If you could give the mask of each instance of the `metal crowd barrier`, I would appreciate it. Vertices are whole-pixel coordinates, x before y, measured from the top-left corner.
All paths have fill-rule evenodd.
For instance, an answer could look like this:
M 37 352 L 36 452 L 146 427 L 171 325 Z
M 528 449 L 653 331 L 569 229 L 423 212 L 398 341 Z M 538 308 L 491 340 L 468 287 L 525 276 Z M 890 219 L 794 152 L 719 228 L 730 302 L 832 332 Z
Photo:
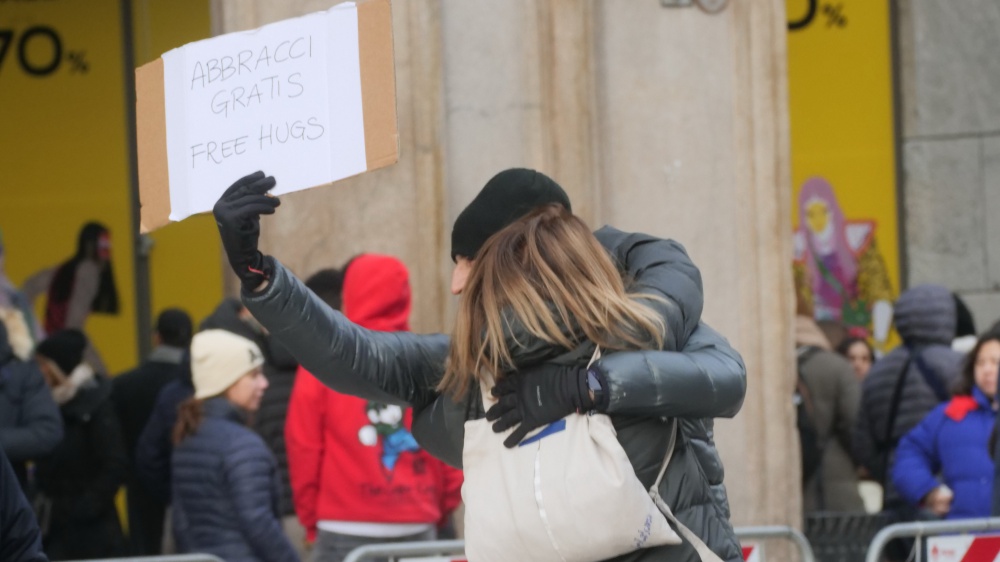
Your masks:
M 362 562 L 375 558 L 387 558 L 391 561 L 399 557 L 412 556 L 433 556 L 464 555 L 464 540 L 449 540 L 447 541 L 430 541 L 382 544 L 362 546 L 350 552 L 343 562 Z M 808 540 L 799 530 L 787 526 L 761 526 L 757 527 L 744 527 L 734 529 L 739 539 L 786 539 L 795 544 L 802 556 L 801 562 L 816 562 L 816 558 Z
M 226 562 L 213 554 L 165 554 L 162 556 L 132 556 L 125 558 L 104 558 L 89 560 L 79 560 L 75 562 Z
M 801 532 L 794 528 L 787 526 L 758 526 L 754 527 L 739 527 L 734 529 L 737 536 L 741 541 L 748 539 L 754 540 L 773 539 L 786 539 L 794 543 L 800 552 L 802 562 L 816 562 L 816 558 L 809 542 Z
M 1000 530 L 1000 518 L 984 518 L 982 519 L 972 519 L 944 521 L 899 523 L 886 527 L 875 536 L 868 550 L 866 557 L 866 562 L 879 562 L 881 553 L 892 539 L 913 537 L 917 539 L 915 547 L 916 555 L 916 562 L 921 562 L 922 558 L 921 542 L 923 538 L 941 535 Z
M 392 561 L 402 556 L 443 556 L 455 554 L 464 555 L 464 540 L 447 540 L 445 541 L 428 541 L 389 543 L 383 544 L 361 546 L 351 551 L 342 562 L 360 562 L 374 558 L 388 558 Z

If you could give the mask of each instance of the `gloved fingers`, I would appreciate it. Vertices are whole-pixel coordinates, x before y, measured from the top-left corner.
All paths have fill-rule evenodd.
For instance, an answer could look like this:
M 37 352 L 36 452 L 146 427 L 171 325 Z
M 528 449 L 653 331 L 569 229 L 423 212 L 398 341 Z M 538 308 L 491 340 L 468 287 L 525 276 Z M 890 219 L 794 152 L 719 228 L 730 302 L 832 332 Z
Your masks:
M 493 421 L 499 418 L 508 412 L 513 410 L 517 410 L 518 401 L 516 395 L 505 395 L 486 412 L 486 419 L 489 421 Z
M 520 412 L 516 410 L 508 412 L 501 416 L 499 418 L 492 426 L 493 431 L 496 433 L 502 433 L 515 426 L 522 424 L 523 420 Z
M 235 182 L 223 193 L 222 198 L 224 199 L 242 190 L 242 188 L 262 179 L 266 176 L 262 171 L 258 171 L 241 178 Z
M 249 209 L 255 209 L 264 207 L 269 208 L 272 214 L 275 208 L 281 204 L 278 198 L 261 195 L 254 195 L 242 197 L 230 204 L 227 210 L 234 215 L 239 216 L 247 216 L 251 214 Z
M 519 389 L 520 377 L 515 374 L 510 374 L 498 381 L 491 391 L 492 395 L 496 397 L 514 393 Z
M 523 424 L 516 428 L 512 434 L 505 439 L 504 444 L 507 448 L 514 448 L 524 439 L 530 430 Z

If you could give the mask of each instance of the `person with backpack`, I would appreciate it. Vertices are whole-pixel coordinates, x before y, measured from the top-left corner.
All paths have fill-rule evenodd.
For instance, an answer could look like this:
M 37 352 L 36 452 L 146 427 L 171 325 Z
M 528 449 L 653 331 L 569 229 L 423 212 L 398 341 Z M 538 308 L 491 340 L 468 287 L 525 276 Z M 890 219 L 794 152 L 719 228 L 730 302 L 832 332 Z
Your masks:
M 721 335 L 699 321 L 703 302 L 700 275 L 680 245 L 675 242 L 604 227 L 593 234 L 635 291 L 655 295 L 654 310 L 666 327 L 662 347 L 654 350 L 608 352 L 588 366 L 543 363 L 520 371 L 525 382 L 507 390 L 506 401 L 516 419 L 505 416 L 516 434 L 531 433 L 578 411 L 583 388 L 598 412 L 650 419 L 677 419 L 685 445 L 675 465 L 683 471 L 679 477 L 662 479 L 663 498 L 669 503 L 686 494 L 676 516 L 719 557 L 729 562 L 742 560 L 741 550 L 730 523 L 721 462 L 712 439 L 713 417 L 731 417 L 739 411 L 746 391 L 746 370 L 739 355 Z M 414 408 L 413 435 L 424 449 L 455 467 L 463 465 L 464 422 L 483 419 L 486 412 L 477 389 L 460 401 L 439 392 L 451 340 L 445 335 L 383 334 L 361 329 L 322 303 L 273 257 L 265 257 L 257 248 L 260 215 L 273 213 L 279 202 L 265 193 L 277 183 L 260 172 L 238 180 L 222 195 L 213 212 L 231 265 L 243 283 L 243 302 L 275 337 L 285 343 L 305 368 L 334 390 L 385 403 L 408 404 Z M 538 207 L 557 202 L 570 212 L 569 197 L 556 182 L 535 170 L 511 169 L 495 175 L 454 223 L 451 254 L 456 264 L 452 277 L 452 293 L 461 293 L 472 271 L 478 253 L 489 238 Z M 637 472 L 642 485 L 655 482 L 668 444 L 653 443 L 647 433 L 628 446 L 643 452 L 643 470 Z M 620 560 L 649 560 L 694 561 L 701 557 L 689 541 L 679 546 L 636 550 Z M 532 386 L 545 384 L 554 391 L 542 405 L 532 401 Z
M 896 461 L 892 469 L 893 482 L 903 499 L 915 507 L 921 507 L 947 519 L 990 517 L 993 486 L 994 465 L 988 445 L 997 417 L 995 405 L 1000 354 L 1000 333 L 983 335 L 968 355 L 952 398 L 947 403 L 939 405 L 902 439 L 896 452 Z
M 904 343 L 874 363 L 863 383 L 859 413 L 853 434 L 852 447 L 855 461 L 885 487 L 884 508 L 905 507 L 905 503 L 896 491 L 889 477 L 898 441 L 914 427 L 934 408 L 950 399 L 947 389 L 955 383 L 961 369 L 962 355 L 950 349 L 956 330 L 956 308 L 951 292 L 944 287 L 933 285 L 919 285 L 904 292 L 897 300 L 894 311 L 894 324 Z
M 851 433 L 856 420 L 860 391 L 859 384 L 849 363 L 833 350 L 823 333 L 810 316 L 800 315 L 796 317 L 795 331 L 797 364 L 797 413 L 803 462 L 803 506 L 805 513 L 818 512 L 863 512 L 864 505 L 858 489 L 857 469 L 851 458 Z

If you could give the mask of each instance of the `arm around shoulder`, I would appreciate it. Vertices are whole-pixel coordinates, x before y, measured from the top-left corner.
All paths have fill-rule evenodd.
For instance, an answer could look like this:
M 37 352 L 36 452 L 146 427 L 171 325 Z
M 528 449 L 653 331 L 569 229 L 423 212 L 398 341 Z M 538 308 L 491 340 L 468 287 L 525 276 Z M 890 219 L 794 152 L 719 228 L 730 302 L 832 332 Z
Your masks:
M 692 335 L 682 352 L 660 351 L 623 352 L 606 355 L 594 364 L 607 383 L 609 396 L 608 413 L 631 415 L 701 418 L 732 417 L 740 410 L 746 393 L 746 369 L 741 357 L 720 334 L 702 322 Z

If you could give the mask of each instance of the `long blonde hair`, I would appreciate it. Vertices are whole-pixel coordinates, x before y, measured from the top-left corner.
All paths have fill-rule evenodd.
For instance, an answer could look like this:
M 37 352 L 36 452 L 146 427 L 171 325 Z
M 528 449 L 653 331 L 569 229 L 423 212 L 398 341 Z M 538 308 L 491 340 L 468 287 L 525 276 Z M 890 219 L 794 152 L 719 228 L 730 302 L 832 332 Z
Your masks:
M 437 389 L 458 398 L 466 391 L 471 380 L 479 381 L 485 373 L 498 380 L 508 371 L 517 367 L 508 342 L 511 326 L 518 323 L 529 334 L 551 345 L 571 350 L 585 341 L 592 342 L 607 350 L 626 349 L 653 349 L 661 347 L 665 333 L 665 323 L 652 309 L 635 299 L 658 299 L 654 296 L 628 294 L 621 275 L 608 254 L 583 221 L 557 203 L 537 209 L 492 236 L 485 244 L 474 261 L 461 297 L 445 375 Z

